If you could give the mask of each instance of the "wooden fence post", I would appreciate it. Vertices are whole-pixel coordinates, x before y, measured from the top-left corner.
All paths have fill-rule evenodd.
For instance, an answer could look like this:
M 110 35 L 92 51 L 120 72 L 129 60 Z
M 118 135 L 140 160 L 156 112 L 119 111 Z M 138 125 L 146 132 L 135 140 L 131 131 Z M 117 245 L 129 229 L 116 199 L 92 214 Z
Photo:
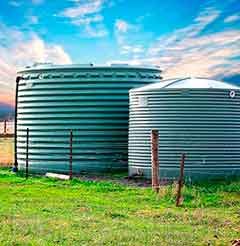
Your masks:
M 158 153 L 159 135 L 158 130 L 152 130 L 151 133 L 151 151 L 152 169 L 152 188 L 155 192 L 159 192 L 159 164 Z
M 176 205 L 177 206 L 181 205 L 180 204 L 181 196 L 181 189 L 183 185 L 184 172 L 184 168 L 185 158 L 186 156 L 184 152 L 181 157 L 180 170 L 180 174 L 178 182 L 177 190 Z
M 4 120 L 4 135 L 8 134 L 7 133 L 7 120 Z
M 29 128 L 27 128 L 26 143 L 26 166 L 25 170 L 26 174 L 24 175 L 26 175 L 26 179 L 28 179 L 29 173 L 28 175 L 29 160 Z
M 73 138 L 73 132 L 74 131 L 70 130 L 70 152 L 69 167 L 69 178 L 72 179 L 72 152 Z

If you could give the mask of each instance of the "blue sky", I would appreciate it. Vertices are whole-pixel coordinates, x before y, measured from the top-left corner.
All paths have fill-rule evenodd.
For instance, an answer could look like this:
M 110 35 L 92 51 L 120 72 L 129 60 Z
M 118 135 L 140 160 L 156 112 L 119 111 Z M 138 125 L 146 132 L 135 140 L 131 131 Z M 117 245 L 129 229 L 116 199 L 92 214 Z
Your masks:
M 234 78 L 240 74 L 240 0 L 210 1 L 171 0 L 167 1 L 153 0 L 48 0 L 0 0 L 0 101 L 12 103 L 14 88 L 14 80 L 16 71 L 22 67 L 37 62 L 53 62 L 58 64 L 67 63 L 89 63 L 100 64 L 119 63 L 159 65 L 163 72 L 164 77 L 200 76 L 219 79 Z

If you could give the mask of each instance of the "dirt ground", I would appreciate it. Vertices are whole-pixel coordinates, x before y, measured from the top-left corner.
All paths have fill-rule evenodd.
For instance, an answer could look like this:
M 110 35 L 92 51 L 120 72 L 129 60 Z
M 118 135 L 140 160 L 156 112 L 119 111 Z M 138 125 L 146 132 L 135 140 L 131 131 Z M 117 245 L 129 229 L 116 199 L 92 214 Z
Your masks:
M 135 176 L 129 177 L 127 173 L 122 173 L 120 174 L 82 174 L 77 176 L 77 178 L 78 178 L 85 181 L 109 181 L 120 184 L 133 186 L 142 187 L 150 187 L 151 185 L 151 180 L 148 180 L 146 179 L 141 176 Z M 168 180 L 161 180 L 160 185 L 166 185 L 168 184 L 173 182 L 169 180 Z

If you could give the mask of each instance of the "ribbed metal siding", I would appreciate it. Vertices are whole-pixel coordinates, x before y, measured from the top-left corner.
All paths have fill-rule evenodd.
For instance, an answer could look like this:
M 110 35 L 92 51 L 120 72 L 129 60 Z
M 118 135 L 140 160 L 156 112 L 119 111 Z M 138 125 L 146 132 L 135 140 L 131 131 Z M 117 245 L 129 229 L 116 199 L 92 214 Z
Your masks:
M 129 135 L 129 174 L 144 173 L 147 177 L 151 177 L 151 156 L 150 135 L 151 129 L 159 129 L 159 150 L 160 176 L 172 178 L 179 176 L 180 157 L 182 152 L 186 153 L 185 175 L 190 177 L 197 178 L 224 175 L 240 174 L 240 91 L 236 91 L 236 98 L 230 98 L 229 94 L 230 90 L 216 89 L 162 89 L 158 91 L 136 91 L 132 90 L 130 93 L 130 112 Z M 147 102 L 147 106 L 141 105 L 141 100 Z
M 128 89 L 160 80 L 159 70 L 155 69 L 108 68 L 103 69 L 91 68 L 61 69 L 34 69 L 20 73 L 24 79 L 20 80 L 18 97 L 17 134 L 17 160 L 22 169 L 25 165 L 26 141 L 26 128 L 30 128 L 29 165 L 31 171 L 41 172 L 51 171 L 68 172 L 69 164 L 69 139 L 70 129 L 73 129 L 73 172 L 77 173 L 83 171 L 105 171 L 115 169 L 127 169 L 127 148 L 128 126 Z

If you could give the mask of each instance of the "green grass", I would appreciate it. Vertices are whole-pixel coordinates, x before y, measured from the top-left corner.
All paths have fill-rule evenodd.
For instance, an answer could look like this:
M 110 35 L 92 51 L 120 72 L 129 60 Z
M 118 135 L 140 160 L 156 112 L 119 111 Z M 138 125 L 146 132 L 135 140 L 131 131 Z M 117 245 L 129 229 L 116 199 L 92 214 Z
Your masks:
M 60 181 L 44 178 L 30 178 L 26 180 L 22 177 L 12 174 L 6 170 L 0 170 L 0 245 L 39 245 L 43 246 L 48 245 L 78 245 L 82 246 L 87 245 L 93 246 L 98 245 L 128 245 L 132 246 L 157 245 L 230 245 L 230 241 L 239 237 L 240 221 L 240 181 L 222 181 L 217 184 L 204 183 L 184 187 L 183 191 L 184 201 L 182 207 L 175 208 L 175 187 L 171 185 L 162 188 L 158 195 L 154 194 L 150 188 L 143 188 L 131 187 L 109 182 L 82 181 L 75 179 L 71 181 Z

